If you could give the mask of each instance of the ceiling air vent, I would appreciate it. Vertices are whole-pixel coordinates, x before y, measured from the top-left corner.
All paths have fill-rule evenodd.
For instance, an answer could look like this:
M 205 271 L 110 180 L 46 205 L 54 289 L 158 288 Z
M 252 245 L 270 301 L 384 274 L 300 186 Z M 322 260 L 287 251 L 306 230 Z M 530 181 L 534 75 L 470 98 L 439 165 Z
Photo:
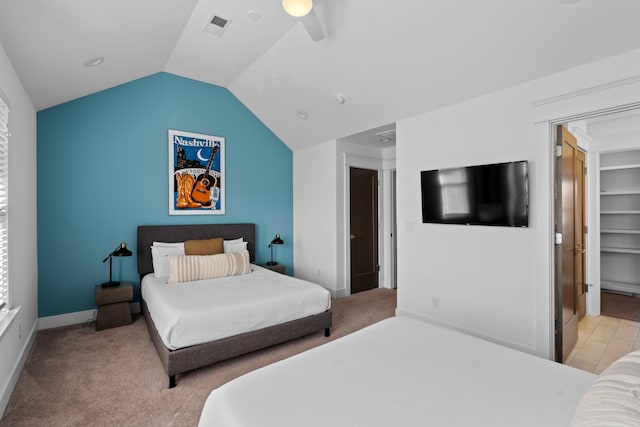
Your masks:
M 214 14 L 207 23 L 205 27 L 205 31 L 209 32 L 219 37 L 222 36 L 228 26 L 231 22 L 231 20 L 222 17 L 216 14 Z

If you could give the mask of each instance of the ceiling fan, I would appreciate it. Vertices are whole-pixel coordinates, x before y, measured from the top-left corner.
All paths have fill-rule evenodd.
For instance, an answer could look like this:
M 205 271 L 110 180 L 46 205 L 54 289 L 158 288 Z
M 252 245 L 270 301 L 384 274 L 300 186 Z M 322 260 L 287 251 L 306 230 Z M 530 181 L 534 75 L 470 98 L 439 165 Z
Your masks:
M 300 18 L 303 25 L 314 42 L 316 42 L 324 39 L 324 32 L 317 15 L 313 9 L 313 0 L 283 0 L 282 5 L 284 9 L 289 15 Z

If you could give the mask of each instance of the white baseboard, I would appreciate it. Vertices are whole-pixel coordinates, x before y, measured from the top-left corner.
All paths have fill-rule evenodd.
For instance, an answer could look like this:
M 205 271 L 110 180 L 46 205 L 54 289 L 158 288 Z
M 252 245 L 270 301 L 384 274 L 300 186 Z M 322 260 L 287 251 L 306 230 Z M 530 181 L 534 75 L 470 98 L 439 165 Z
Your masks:
M 94 320 L 96 309 L 84 311 L 51 316 L 38 318 L 39 329 L 42 330 L 88 322 Z
M 3 416 L 10 399 L 12 393 L 18 380 L 28 356 L 30 353 L 35 341 L 37 330 L 38 332 L 38 322 L 34 322 L 33 326 L 27 338 L 19 356 L 15 363 L 0 395 L 0 418 Z
M 342 298 L 347 296 L 347 293 L 345 288 L 340 288 L 342 289 L 331 289 L 332 297 L 335 298 Z
M 524 347 L 516 343 L 511 342 L 495 337 L 482 334 L 476 331 L 461 327 L 457 325 L 417 313 L 410 311 L 396 308 L 396 316 L 407 317 L 423 321 L 461 332 L 468 335 L 503 346 L 512 348 L 529 354 L 537 355 L 534 350 L 536 349 Z
M 38 322 L 39 330 L 42 330 L 71 325 L 80 324 L 93 321 L 95 319 L 96 309 L 82 311 L 38 318 Z M 137 303 L 129 303 L 131 312 L 135 314 L 140 312 L 140 303 L 136 302 Z

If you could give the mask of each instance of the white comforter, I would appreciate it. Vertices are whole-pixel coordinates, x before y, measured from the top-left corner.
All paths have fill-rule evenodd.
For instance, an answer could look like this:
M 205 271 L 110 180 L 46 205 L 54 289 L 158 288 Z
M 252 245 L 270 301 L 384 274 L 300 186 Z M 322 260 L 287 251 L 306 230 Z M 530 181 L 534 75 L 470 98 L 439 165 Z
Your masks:
M 205 404 L 199 426 L 233 427 L 252 426 L 270 427 L 357 426 L 546 426 L 568 426 L 579 399 L 594 380 L 595 375 L 424 322 L 407 318 L 398 317 L 385 320 L 355 333 L 240 377 L 211 392 Z
M 165 346 L 170 349 L 182 348 L 259 329 L 281 323 L 321 313 L 330 308 L 331 298 L 329 291 L 318 285 L 274 272 L 253 264 L 250 274 L 168 285 L 166 278 L 156 278 L 152 273 L 142 279 L 142 296 L 148 307 L 151 318 L 156 327 Z

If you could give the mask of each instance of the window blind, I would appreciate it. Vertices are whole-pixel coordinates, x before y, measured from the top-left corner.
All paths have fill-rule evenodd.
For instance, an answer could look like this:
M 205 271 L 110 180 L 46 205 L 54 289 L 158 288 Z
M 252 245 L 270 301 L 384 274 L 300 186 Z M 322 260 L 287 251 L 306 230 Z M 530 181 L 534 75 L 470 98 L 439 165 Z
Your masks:
M 8 129 L 9 109 L 0 97 L 0 309 L 7 308 L 9 295 L 8 284 L 8 151 L 9 133 Z

